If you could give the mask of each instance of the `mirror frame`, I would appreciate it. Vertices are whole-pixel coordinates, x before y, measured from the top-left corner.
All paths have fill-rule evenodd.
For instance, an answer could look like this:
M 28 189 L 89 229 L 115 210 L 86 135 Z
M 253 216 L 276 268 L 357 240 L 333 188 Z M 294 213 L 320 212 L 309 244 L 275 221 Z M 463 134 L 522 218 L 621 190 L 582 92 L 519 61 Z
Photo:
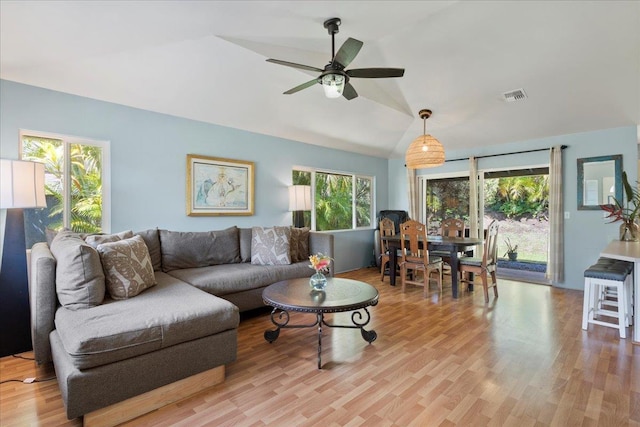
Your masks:
M 614 161 L 615 191 L 615 198 L 619 201 L 623 201 L 622 174 L 622 154 L 617 155 L 611 155 L 577 159 L 577 210 L 601 210 L 601 205 L 584 205 L 584 163 L 594 163 L 608 161 Z

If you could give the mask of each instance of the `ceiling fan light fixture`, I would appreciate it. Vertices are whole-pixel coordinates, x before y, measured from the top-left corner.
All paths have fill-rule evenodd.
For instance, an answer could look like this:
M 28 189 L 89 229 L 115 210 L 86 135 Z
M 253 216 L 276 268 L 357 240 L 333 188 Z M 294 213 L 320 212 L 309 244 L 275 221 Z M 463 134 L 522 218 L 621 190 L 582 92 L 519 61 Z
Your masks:
M 414 140 L 410 145 L 407 150 L 405 158 L 406 167 L 412 169 L 427 168 L 439 166 L 443 164 L 445 160 L 445 153 L 443 145 L 437 139 L 431 135 L 426 133 L 426 119 L 430 117 L 432 113 L 431 110 L 420 110 L 419 115 L 423 120 L 423 134 Z
M 329 73 L 324 75 L 321 79 L 321 83 L 323 87 L 326 98 L 338 98 L 342 96 L 346 80 L 344 76 L 340 74 L 335 73 Z

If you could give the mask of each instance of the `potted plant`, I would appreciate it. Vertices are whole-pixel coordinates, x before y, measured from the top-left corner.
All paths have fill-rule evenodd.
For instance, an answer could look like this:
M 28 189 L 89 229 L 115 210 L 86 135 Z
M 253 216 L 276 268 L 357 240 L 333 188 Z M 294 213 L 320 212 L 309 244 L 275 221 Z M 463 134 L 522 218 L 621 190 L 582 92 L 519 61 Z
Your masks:
M 503 256 L 507 256 L 508 257 L 510 261 L 516 261 L 517 259 L 518 254 L 517 249 L 518 251 L 518 245 L 512 245 L 509 238 L 507 237 L 504 241 L 507 246 L 507 250 Z
M 640 209 L 640 195 L 637 189 L 633 188 L 628 181 L 626 172 L 622 172 L 623 196 L 623 201 L 618 201 L 614 196 L 612 199 L 614 203 L 610 205 L 600 205 L 601 209 L 609 213 L 606 218 L 611 219 L 610 223 L 622 221 L 620 228 L 620 240 L 625 241 L 638 241 L 640 237 L 640 228 L 635 221 Z

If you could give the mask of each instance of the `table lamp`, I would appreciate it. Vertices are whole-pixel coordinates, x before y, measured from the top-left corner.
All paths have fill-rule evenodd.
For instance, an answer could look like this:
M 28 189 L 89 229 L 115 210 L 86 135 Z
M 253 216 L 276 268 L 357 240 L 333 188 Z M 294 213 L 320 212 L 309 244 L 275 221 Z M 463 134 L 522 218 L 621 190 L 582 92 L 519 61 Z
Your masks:
M 298 228 L 304 227 L 304 215 L 303 211 L 307 211 L 311 210 L 311 187 L 308 185 L 293 185 L 289 187 L 289 211 L 294 212 L 294 226 Z
M 6 214 L 6 224 L 2 231 L 3 237 L 0 249 L 1 256 L 0 273 L 0 357 L 25 351 L 31 349 L 29 302 L 25 230 L 23 208 L 39 208 L 46 207 L 45 190 L 44 164 L 18 160 L 0 159 L 0 210 Z

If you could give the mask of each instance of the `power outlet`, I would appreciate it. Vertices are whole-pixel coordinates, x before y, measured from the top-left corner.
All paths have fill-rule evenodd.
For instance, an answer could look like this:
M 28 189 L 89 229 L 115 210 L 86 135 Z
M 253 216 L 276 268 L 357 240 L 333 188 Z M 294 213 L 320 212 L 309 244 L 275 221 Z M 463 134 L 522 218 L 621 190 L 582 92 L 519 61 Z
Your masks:
M 564 214 L 564 219 L 570 219 L 570 213 L 569 211 L 565 211 Z

